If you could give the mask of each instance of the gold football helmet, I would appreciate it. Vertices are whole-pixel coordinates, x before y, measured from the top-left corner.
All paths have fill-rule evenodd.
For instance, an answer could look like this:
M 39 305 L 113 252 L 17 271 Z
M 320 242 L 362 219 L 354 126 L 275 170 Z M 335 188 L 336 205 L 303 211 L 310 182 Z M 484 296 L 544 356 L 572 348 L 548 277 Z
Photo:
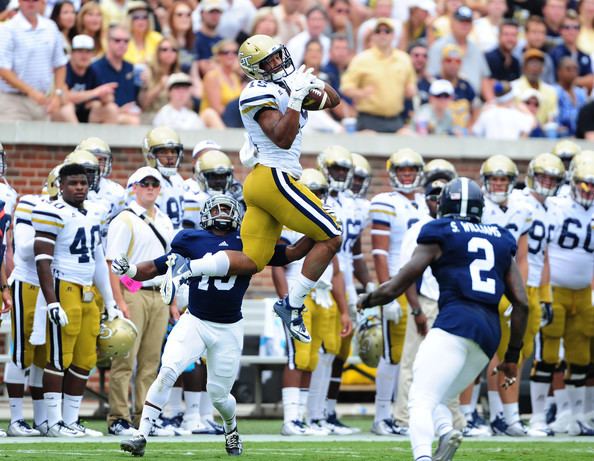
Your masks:
M 76 149 L 66 156 L 64 161 L 64 165 L 71 164 L 77 164 L 81 165 L 85 168 L 89 185 L 89 190 L 97 191 L 99 184 L 99 161 L 93 154 L 88 151 L 80 149 Z
M 381 322 L 376 316 L 372 317 L 368 317 L 357 326 L 356 331 L 356 336 L 359 352 L 359 356 L 364 364 L 372 368 L 376 368 L 383 353 L 383 338 Z
M 287 48 L 277 40 L 267 35 L 254 35 L 243 42 L 238 51 L 238 57 L 240 66 L 244 73 L 252 79 L 278 82 L 292 73 L 295 69 L 293 62 Z M 277 54 L 281 57 L 280 64 L 269 70 L 264 70 L 263 65 L 270 61 L 272 57 Z
M 365 197 L 371 182 L 371 175 L 372 171 L 369 163 L 365 157 L 357 153 L 351 153 L 353 164 L 353 179 L 351 185 L 351 190 L 355 196 L 363 198 Z
M 202 190 L 210 194 L 215 193 L 224 194 L 231 186 L 233 182 L 233 166 L 230 159 L 226 154 L 219 150 L 212 149 L 205 152 L 200 155 L 195 164 L 195 177 Z
M 175 175 L 183 157 L 183 146 L 177 133 L 172 128 L 162 126 L 153 129 L 148 132 L 143 141 L 143 154 L 147 165 L 157 169 L 163 176 L 168 177 Z M 162 149 L 169 149 L 175 151 L 176 157 L 174 166 L 163 165 L 157 157 L 157 152 Z
M 594 202 L 594 161 L 591 160 L 587 161 L 582 161 L 577 164 L 571 173 L 570 183 L 571 191 L 571 195 L 574 200 L 586 208 L 589 208 Z
M 390 178 L 392 185 L 397 192 L 410 193 L 420 186 L 423 176 L 424 161 L 421 155 L 412 149 L 408 148 L 404 148 L 398 150 L 390 156 L 386 163 L 386 169 Z M 414 179 L 410 183 L 405 184 L 399 180 L 397 173 L 399 168 L 410 167 L 417 169 Z
M 574 142 L 569 140 L 560 140 L 554 147 L 551 154 L 557 155 L 563 161 L 566 168 L 573 157 L 581 152 L 581 147 Z
M 559 157 L 549 153 L 543 153 L 538 155 L 529 163 L 526 178 L 526 186 L 530 189 L 544 197 L 552 196 L 556 194 L 558 189 L 564 180 L 565 170 L 563 163 Z M 546 179 L 548 176 L 549 180 Z
M 498 154 L 490 157 L 482 163 L 480 170 L 480 174 L 482 182 L 482 189 L 486 196 L 494 202 L 498 204 L 504 203 L 514 188 L 519 172 L 515 163 L 508 157 L 504 155 Z M 510 180 L 506 190 L 500 192 L 494 190 L 489 180 L 493 177 L 506 177 Z
M 4 177 L 6 173 L 7 168 L 6 159 L 6 153 L 4 148 L 2 144 L 0 142 L 0 177 Z
M 56 200 L 58 197 L 60 192 L 59 175 L 60 170 L 63 164 L 59 164 L 50 171 L 47 178 L 46 182 L 42 190 L 42 195 L 47 195 L 51 201 Z
M 322 172 L 316 169 L 311 168 L 303 169 L 302 174 L 298 182 L 304 185 L 310 189 L 317 196 L 323 201 L 324 201 L 327 196 L 329 187 L 328 182 L 326 178 Z
M 594 161 L 594 151 L 590 150 L 583 150 L 578 153 L 572 157 L 567 173 L 567 176 L 569 181 L 571 180 L 571 176 L 573 171 L 579 163 L 586 162 L 590 162 Z
M 341 192 L 347 189 L 351 184 L 353 173 L 353 162 L 351 153 L 344 147 L 337 145 L 326 147 L 317 157 L 318 167 L 322 172 L 328 181 L 329 192 Z
M 106 320 L 101 322 L 99 335 L 97 339 L 98 352 L 97 357 L 98 362 L 104 362 L 116 357 L 126 357 L 128 353 L 133 347 L 138 334 L 136 327 L 130 320 L 123 318 L 116 318 L 110 321 Z
M 76 149 L 86 150 L 96 156 L 99 162 L 99 169 L 100 177 L 106 178 L 110 175 L 112 168 L 112 155 L 110 147 L 105 141 L 97 137 L 89 137 L 79 143 Z
M 447 160 L 438 158 L 430 161 L 424 166 L 423 171 L 423 177 L 426 185 L 436 180 L 441 179 L 445 180 L 447 182 L 457 177 L 457 173 L 455 168 L 453 164 Z

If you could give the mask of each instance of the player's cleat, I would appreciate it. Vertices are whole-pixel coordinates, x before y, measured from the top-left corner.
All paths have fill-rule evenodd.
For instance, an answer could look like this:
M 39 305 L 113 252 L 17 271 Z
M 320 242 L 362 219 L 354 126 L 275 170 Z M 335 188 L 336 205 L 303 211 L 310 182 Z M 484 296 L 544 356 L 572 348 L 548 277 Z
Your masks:
M 203 419 L 202 422 L 207 428 L 208 430 L 207 434 L 217 435 L 221 435 L 225 433 L 223 426 L 212 420 L 208 419 Z
M 170 418 L 167 418 L 163 416 L 160 416 L 159 420 L 158 425 L 165 427 L 171 426 L 176 429 L 181 427 L 184 421 L 184 414 L 183 412 L 179 412 L 174 416 Z
M 121 450 L 131 453 L 134 456 L 142 457 L 144 454 L 147 441 L 143 435 L 137 435 L 121 442 L 120 445 Z
M 310 427 L 315 430 L 321 428 L 325 428 L 328 432 L 329 435 L 350 435 L 354 432 L 351 429 L 345 426 L 343 427 L 334 425 L 323 419 L 316 420 L 310 420 Z
M 497 414 L 495 419 L 490 423 L 491 430 L 494 436 L 495 435 L 505 435 L 505 432 L 507 428 L 507 425 L 504 419 L 502 414 Z
M 345 424 L 338 419 L 336 412 L 332 412 L 327 415 L 326 422 L 331 425 L 341 429 L 342 430 L 348 430 L 352 434 L 361 432 L 361 428 L 352 427 Z M 349 435 L 344 433 L 338 435 Z
M 136 430 L 127 420 L 123 419 L 117 419 L 109 426 L 108 431 L 109 435 L 126 436 L 131 436 L 135 434 Z
M 487 437 L 492 435 L 491 431 L 488 426 L 476 426 L 471 419 L 464 428 L 462 432 L 464 437 L 483 437 L 487 436 Z
M 573 419 L 573 415 L 569 412 L 565 412 L 557 415 L 556 420 L 548 426 L 556 433 L 567 433 L 569 429 L 569 426 Z
M 202 423 L 199 416 L 189 419 L 184 419 L 179 427 L 175 429 L 180 435 L 203 434 L 208 434 L 209 429 L 206 425 Z
M 226 451 L 229 456 L 239 456 L 242 454 L 243 450 L 242 442 L 236 427 L 230 432 L 225 434 L 225 447 Z
M 47 432 L 47 437 L 71 437 L 75 438 L 80 437 L 84 437 L 85 435 L 84 433 L 77 430 L 66 425 L 63 421 L 59 421 L 59 422 L 50 427 Z
M 47 420 L 38 425 L 33 424 L 33 428 L 39 431 L 41 436 L 47 436 L 48 430 L 48 424 Z
M 178 433 L 176 428 L 169 426 L 164 427 L 157 424 L 154 424 L 151 429 L 148 435 L 152 437 L 164 437 L 180 435 L 182 433 Z
M 443 435 L 439 439 L 438 446 L 433 456 L 433 461 L 448 461 L 452 460 L 456 451 L 462 442 L 463 438 L 462 433 L 454 429 Z
M 408 429 L 399 426 L 395 423 L 393 419 L 385 419 L 380 421 L 374 422 L 372 427 L 371 432 L 377 435 L 386 436 L 408 435 Z
M 95 430 L 89 428 L 81 424 L 80 420 L 68 426 L 71 428 L 77 430 L 83 433 L 85 436 L 90 437 L 101 437 L 105 435 L 102 432 Z
M 7 433 L 2 429 L 0 429 L 0 437 L 7 437 Z
M 554 403 L 548 407 L 546 411 L 546 422 L 548 425 L 552 424 L 555 420 L 556 419 L 557 407 L 555 403 Z
M 285 327 L 293 338 L 304 343 L 311 343 L 311 337 L 303 321 L 302 314 L 303 307 L 297 308 L 290 306 L 288 302 L 288 295 L 283 298 L 278 300 L 273 307 L 275 312 L 282 321 Z
M 539 437 L 554 436 L 554 432 L 548 427 L 544 421 L 531 421 L 529 426 L 527 429 L 527 435 L 531 437 Z
M 488 425 L 484 419 L 480 416 L 477 409 L 475 409 L 471 416 L 471 420 L 473 425 L 484 432 L 488 432 L 490 436 L 490 431 Z
M 568 426 L 568 435 L 573 436 L 594 436 L 594 429 L 590 427 L 581 421 L 577 420 L 571 422 Z
M 174 300 L 180 285 L 187 282 L 187 281 L 191 276 L 191 271 L 189 265 L 189 260 L 178 254 L 173 253 L 168 256 L 166 264 L 168 267 L 161 284 L 160 291 L 162 299 L 165 304 L 170 305 Z
M 281 429 L 281 435 L 290 436 L 294 436 L 298 435 L 305 436 L 314 435 L 310 428 L 306 424 L 301 421 L 294 420 L 287 423 L 284 423 Z
M 525 437 L 527 434 L 527 430 L 523 423 L 521 421 L 517 421 L 512 424 L 508 424 L 504 433 L 508 436 L 515 437 Z
M 39 430 L 30 427 L 28 423 L 24 420 L 17 420 L 19 421 L 12 422 L 9 426 L 7 432 L 7 436 L 31 437 L 40 436 L 41 434 Z
M 326 436 L 330 435 L 331 431 L 329 428 L 324 425 L 310 421 L 309 423 L 305 423 L 306 425 L 312 433 L 312 435 L 319 436 Z

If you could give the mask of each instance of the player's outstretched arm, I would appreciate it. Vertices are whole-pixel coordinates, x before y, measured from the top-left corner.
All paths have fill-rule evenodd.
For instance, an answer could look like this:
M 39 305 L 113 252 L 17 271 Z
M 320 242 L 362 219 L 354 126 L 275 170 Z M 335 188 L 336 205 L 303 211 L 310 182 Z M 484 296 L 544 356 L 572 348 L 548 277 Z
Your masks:
M 419 244 L 416 248 L 410 260 L 405 266 L 401 268 L 397 275 L 381 285 L 374 291 L 370 293 L 359 296 L 358 308 L 359 310 L 389 303 L 399 296 L 412 284 L 419 278 L 427 267 L 436 259 L 441 255 L 441 250 L 438 244 Z
M 257 117 L 257 121 L 260 126 L 266 135 L 274 144 L 283 149 L 289 149 L 292 145 L 300 129 L 300 112 L 293 110 L 287 110 L 285 114 L 278 110 L 261 110 Z
M 149 280 L 159 275 L 164 275 L 167 269 L 164 263 L 160 271 L 154 261 L 145 261 L 135 264 L 130 263 L 125 255 L 121 255 L 112 260 L 107 262 L 111 267 L 111 272 L 118 276 L 122 276 L 125 275 L 137 281 L 142 281 Z
M 280 244 L 276 244 L 273 256 L 270 260 L 267 265 L 272 266 L 284 266 L 294 261 L 301 259 L 306 256 L 309 251 L 313 248 L 315 241 L 305 235 L 292 245 Z

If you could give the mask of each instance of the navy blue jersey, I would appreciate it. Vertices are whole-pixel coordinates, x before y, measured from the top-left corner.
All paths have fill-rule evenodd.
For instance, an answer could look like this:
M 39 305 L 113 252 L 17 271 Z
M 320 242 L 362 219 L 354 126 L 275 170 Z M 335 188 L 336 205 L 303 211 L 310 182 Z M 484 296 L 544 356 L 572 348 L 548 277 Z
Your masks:
M 204 276 L 191 278 L 189 285 L 189 311 L 195 316 L 203 320 L 221 323 L 234 323 L 242 319 L 241 308 L 243 298 L 248 287 L 251 276 L 235 276 L 219 277 Z M 218 236 L 206 230 L 185 229 L 179 232 L 173 240 L 171 246 L 171 252 L 193 259 L 198 259 L 208 254 L 213 254 L 222 250 L 243 250 L 239 232 L 235 231 L 223 236 Z M 167 269 L 167 254 L 153 261 L 159 273 L 164 274 Z
M 439 304 L 439 314 L 433 326 L 459 336 L 474 340 L 489 358 L 495 353 L 501 337 L 499 321 L 498 304 L 505 290 L 505 277 L 516 251 L 516 243 L 511 233 L 498 225 L 477 224 L 465 221 L 444 218 L 428 222 L 421 230 L 417 242 L 421 244 L 439 244 L 443 255 L 430 266 L 439 284 L 440 291 Z

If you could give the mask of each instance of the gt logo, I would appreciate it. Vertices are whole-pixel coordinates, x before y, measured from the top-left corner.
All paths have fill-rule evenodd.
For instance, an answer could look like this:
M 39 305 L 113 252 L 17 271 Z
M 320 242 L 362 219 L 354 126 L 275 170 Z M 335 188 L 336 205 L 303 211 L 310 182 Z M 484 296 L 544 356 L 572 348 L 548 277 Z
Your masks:
M 252 57 L 251 55 L 249 56 L 240 55 L 239 60 L 241 65 L 244 66 L 249 66 L 250 64 L 250 62 L 249 62 Z

